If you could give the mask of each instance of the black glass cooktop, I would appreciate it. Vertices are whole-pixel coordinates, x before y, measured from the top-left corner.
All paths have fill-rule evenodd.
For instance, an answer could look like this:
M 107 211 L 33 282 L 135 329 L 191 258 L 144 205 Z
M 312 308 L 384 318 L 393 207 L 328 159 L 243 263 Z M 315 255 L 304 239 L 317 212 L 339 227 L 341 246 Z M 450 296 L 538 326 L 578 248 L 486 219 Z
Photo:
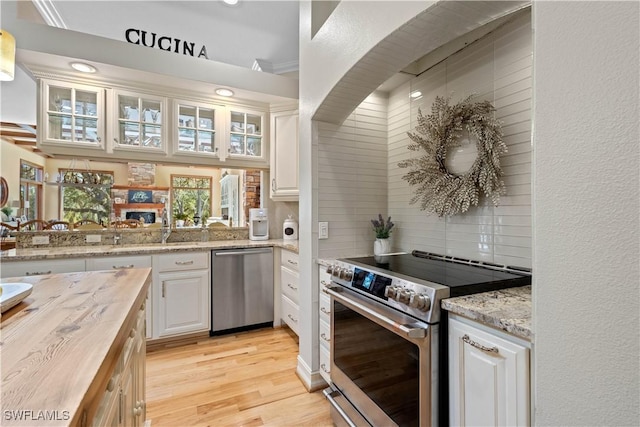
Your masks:
M 495 269 L 489 265 L 485 266 L 460 262 L 452 259 L 444 259 L 440 256 L 414 251 L 413 254 L 388 255 L 377 259 L 384 259 L 384 263 L 378 262 L 374 256 L 344 259 L 347 262 L 351 261 L 411 277 L 443 285 L 450 288 L 450 297 L 465 295 L 513 287 L 531 285 L 531 276 L 525 272 L 522 273 Z

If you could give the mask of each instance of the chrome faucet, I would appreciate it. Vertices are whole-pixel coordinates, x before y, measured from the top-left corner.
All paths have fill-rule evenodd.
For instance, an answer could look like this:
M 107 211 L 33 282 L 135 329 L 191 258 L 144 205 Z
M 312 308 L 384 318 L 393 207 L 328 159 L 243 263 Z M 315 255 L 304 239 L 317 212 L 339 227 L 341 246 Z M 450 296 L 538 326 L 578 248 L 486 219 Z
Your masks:
M 169 215 L 167 207 L 167 200 L 164 198 L 162 198 L 162 202 L 164 205 L 162 213 L 161 236 L 161 243 L 166 245 L 167 240 L 171 233 L 171 226 L 169 218 Z

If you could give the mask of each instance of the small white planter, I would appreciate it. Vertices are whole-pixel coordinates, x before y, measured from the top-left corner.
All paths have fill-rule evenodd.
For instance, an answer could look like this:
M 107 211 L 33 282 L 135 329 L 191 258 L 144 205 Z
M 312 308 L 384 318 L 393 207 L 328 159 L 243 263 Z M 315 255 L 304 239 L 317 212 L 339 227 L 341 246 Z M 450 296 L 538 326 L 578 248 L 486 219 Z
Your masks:
M 391 244 L 390 239 L 386 238 L 377 238 L 374 242 L 374 255 L 378 255 L 376 256 L 387 254 L 391 252 Z

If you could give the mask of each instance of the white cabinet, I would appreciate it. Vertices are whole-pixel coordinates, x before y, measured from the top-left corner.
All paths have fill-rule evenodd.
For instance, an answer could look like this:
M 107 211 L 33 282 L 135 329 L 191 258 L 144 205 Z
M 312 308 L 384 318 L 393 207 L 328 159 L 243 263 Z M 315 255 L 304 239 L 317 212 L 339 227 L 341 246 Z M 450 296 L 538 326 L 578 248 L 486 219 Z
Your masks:
M 450 425 L 462 426 L 471 425 L 496 426 L 530 426 L 530 377 L 529 348 L 528 343 L 502 332 L 455 315 L 450 315 L 448 343 L 449 353 Z
M 220 183 L 220 201 L 221 215 L 225 220 L 229 226 L 237 225 L 241 224 L 239 216 L 240 207 L 239 194 L 239 176 L 237 175 L 228 174 L 221 178 Z
M 210 279 L 209 266 L 210 252 L 186 252 L 182 253 L 156 255 L 153 260 L 154 270 L 154 287 L 155 304 L 154 313 L 156 320 L 157 336 L 154 332 L 154 338 L 159 338 L 195 332 L 201 332 L 210 330 Z
M 86 149 L 103 150 L 105 138 L 105 89 L 100 87 L 48 79 L 40 79 L 39 86 L 38 144 L 42 146 L 55 146 L 65 148 L 69 150 Z
M 104 390 L 91 424 L 95 426 L 134 427 L 144 426 L 146 420 L 145 367 L 146 350 L 145 337 L 145 307 L 143 306 L 138 313 L 134 325 L 129 331 L 129 335 L 119 356 L 112 374 Z
M 3 262 L 0 268 L 0 273 L 2 278 L 9 277 L 17 277 L 38 275 L 77 272 L 81 272 L 85 271 L 85 260 L 82 258 L 74 258 L 72 259 L 51 259 L 32 261 Z
M 282 201 L 297 201 L 299 197 L 298 136 L 298 110 L 272 113 L 270 119 L 270 133 L 271 137 L 270 144 L 270 173 L 271 179 L 270 192 L 270 196 L 273 200 Z
M 243 158 L 247 160 L 266 160 L 264 137 L 264 125 L 265 113 L 258 111 L 241 110 L 235 107 L 230 107 L 229 112 L 230 122 L 228 135 L 229 137 L 227 151 L 227 156 L 231 158 Z
M 198 103 L 185 100 L 174 100 L 173 104 L 174 116 L 174 127 L 173 138 L 174 142 L 173 154 L 183 156 L 206 156 L 224 159 L 226 155 L 224 135 L 224 120 L 226 111 L 225 107 L 211 104 Z
M 122 150 L 162 154 L 167 153 L 168 137 L 166 122 L 167 114 L 167 98 L 153 95 L 121 90 L 114 90 L 112 106 L 113 111 L 112 130 L 113 151 Z
M 319 265 L 319 321 L 320 367 L 320 373 L 326 382 L 330 384 L 331 348 L 330 342 L 331 320 L 330 312 L 331 310 L 330 296 L 326 293 L 326 287 L 330 285 L 331 281 L 331 277 L 326 271 L 326 267 Z
M 281 255 L 280 278 L 281 300 L 281 318 L 297 335 L 299 331 L 299 289 L 300 283 L 298 267 L 298 254 L 284 249 L 281 249 Z

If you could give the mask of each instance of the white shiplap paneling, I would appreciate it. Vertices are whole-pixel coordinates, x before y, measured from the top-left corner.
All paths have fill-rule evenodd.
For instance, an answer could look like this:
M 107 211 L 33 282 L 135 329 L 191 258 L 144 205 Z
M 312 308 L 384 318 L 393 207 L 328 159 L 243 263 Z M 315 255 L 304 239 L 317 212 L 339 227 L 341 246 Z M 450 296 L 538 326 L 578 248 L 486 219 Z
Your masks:
M 394 249 L 408 251 L 416 249 L 474 259 L 525 267 L 531 267 L 531 74 L 532 56 L 530 14 L 526 13 L 473 44 L 390 93 L 388 111 L 388 211 L 398 226 L 393 235 Z M 489 99 L 496 107 L 496 117 L 503 122 L 504 140 L 509 150 L 501 159 L 507 192 L 501 199 L 498 208 L 482 197 L 480 205 L 461 215 L 445 218 L 426 214 L 410 202 L 413 192 L 402 176 L 408 171 L 397 167 L 397 163 L 413 154 L 406 148 L 409 142 L 406 132 L 416 126 L 418 108 L 427 115 L 436 96 L 451 96 L 453 102 L 473 94 L 475 99 Z M 455 170 L 464 170 L 473 159 L 473 152 L 451 157 L 448 166 Z M 410 101 L 409 93 L 416 90 L 422 91 L 422 98 Z

